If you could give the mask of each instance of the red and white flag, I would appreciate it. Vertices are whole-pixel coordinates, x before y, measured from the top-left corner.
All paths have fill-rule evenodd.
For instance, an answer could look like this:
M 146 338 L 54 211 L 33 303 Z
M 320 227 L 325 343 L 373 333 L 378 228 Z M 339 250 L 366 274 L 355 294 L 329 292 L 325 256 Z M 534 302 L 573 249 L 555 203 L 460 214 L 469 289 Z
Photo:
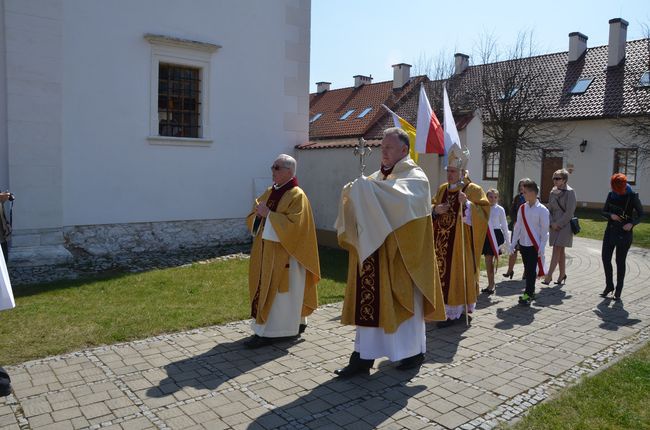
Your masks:
M 462 147 L 455 121 L 453 117 L 452 110 L 450 106 L 448 95 L 445 87 L 443 87 L 444 123 L 444 154 L 446 155 L 454 144 L 461 148 Z
M 419 153 L 434 153 L 444 155 L 445 151 L 444 138 L 443 130 L 439 121 L 431 107 L 423 85 L 421 85 L 420 90 L 416 128 L 415 151 Z

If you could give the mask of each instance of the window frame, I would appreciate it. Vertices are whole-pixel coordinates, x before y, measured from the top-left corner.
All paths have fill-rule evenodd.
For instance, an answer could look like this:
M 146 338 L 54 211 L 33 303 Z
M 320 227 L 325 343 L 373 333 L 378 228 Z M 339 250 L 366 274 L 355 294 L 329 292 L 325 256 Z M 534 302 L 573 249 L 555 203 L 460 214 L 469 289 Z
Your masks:
M 159 78 L 158 93 L 158 116 L 159 122 L 158 131 L 160 134 L 161 122 L 161 113 L 160 100 L 161 96 L 169 98 L 175 98 L 182 101 L 183 105 L 178 108 L 170 111 L 180 115 L 181 121 L 176 126 L 169 123 L 162 127 L 167 127 L 172 128 L 177 127 L 185 132 L 185 127 L 196 128 L 196 130 L 192 130 L 198 135 L 194 136 L 178 136 L 163 134 L 158 135 L 162 137 L 179 137 L 196 139 L 197 138 L 202 138 L 203 134 L 202 125 L 202 107 L 201 102 L 203 98 L 201 91 L 201 70 L 183 65 L 164 63 L 159 63 L 159 75 L 162 68 L 166 66 L 170 74 L 175 70 L 190 71 L 191 74 L 195 74 L 196 79 L 184 79 L 182 76 L 179 80 L 168 77 L 167 82 L 172 81 L 183 84 L 189 84 L 195 87 L 191 91 L 196 90 L 198 97 L 195 95 L 188 99 L 182 91 L 174 91 L 168 86 L 165 93 L 161 94 L 160 88 L 161 82 Z M 188 114 L 193 116 L 192 120 L 198 120 L 196 126 L 183 123 L 183 117 Z M 188 101 L 193 101 L 196 105 L 189 111 L 184 104 Z M 163 113 L 167 114 L 170 112 L 169 103 Z
M 642 88 L 649 88 L 650 86 L 650 71 L 644 71 L 639 79 L 639 81 L 637 85 L 637 87 Z
M 613 167 L 613 174 L 622 173 L 626 175 L 628 184 L 632 185 L 636 185 L 636 180 L 638 164 L 638 148 L 614 148 Z M 630 153 L 634 153 L 634 178 L 631 180 L 628 174 L 630 158 L 629 155 Z M 625 153 L 625 168 L 623 172 L 621 168 L 620 169 L 621 163 L 618 161 L 622 158 L 618 155 L 621 153 Z
M 585 77 L 587 78 L 579 78 L 571 88 L 569 91 L 569 94 L 574 95 L 584 94 L 587 91 L 594 80 L 594 78 L 589 78 Z M 581 82 L 583 82 L 584 81 L 589 81 L 583 91 L 575 91 L 576 86 Z
M 500 156 L 500 151 L 496 150 L 492 150 L 488 151 L 483 151 L 483 180 L 489 180 L 493 181 L 498 180 L 498 176 Z M 492 165 L 490 171 L 492 175 L 496 174 L 496 176 L 488 176 L 488 163 L 490 156 Z M 496 173 L 494 167 L 495 161 L 496 159 Z
M 363 118 L 370 113 L 373 109 L 373 107 L 371 106 L 369 106 L 364 109 L 357 115 L 356 119 L 359 119 Z
M 209 43 L 180 39 L 162 35 L 145 34 L 144 38 L 151 44 L 150 91 L 149 134 L 147 138 L 150 144 L 167 145 L 196 146 L 207 146 L 212 143 L 210 123 L 210 105 L 209 101 L 212 54 L 222 46 Z M 200 125 L 200 138 L 186 137 L 160 136 L 159 131 L 158 96 L 159 67 L 160 63 L 199 69 L 200 89 L 200 109 L 199 113 Z
M 356 108 L 352 109 L 348 109 L 339 119 L 339 120 L 343 121 L 349 118 L 356 110 Z

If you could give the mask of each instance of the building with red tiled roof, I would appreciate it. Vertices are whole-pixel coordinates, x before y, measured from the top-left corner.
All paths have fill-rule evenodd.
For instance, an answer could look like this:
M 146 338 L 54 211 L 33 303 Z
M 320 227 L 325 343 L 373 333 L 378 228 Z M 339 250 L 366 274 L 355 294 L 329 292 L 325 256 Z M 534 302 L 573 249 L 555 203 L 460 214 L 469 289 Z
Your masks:
M 394 72 L 394 79 L 390 81 L 372 83 L 372 78 L 360 75 L 354 76 L 354 85 L 350 87 L 332 90 L 328 82 L 317 82 L 317 92 L 310 95 L 310 113 L 309 142 L 299 146 L 300 149 L 309 149 L 354 146 L 360 137 L 364 136 L 387 112 L 382 105 L 392 108 L 417 91 L 420 83 L 429 81 L 426 76 L 410 77 L 410 70 L 411 66 L 404 63 L 392 65 Z
M 587 36 L 577 32 L 569 34 L 569 51 L 524 58 L 517 60 L 542 73 L 544 89 L 538 101 L 541 121 L 556 125 L 567 138 L 558 140 L 557 145 L 517 161 L 515 178 L 529 177 L 540 183 L 542 200 L 546 200 L 551 187 L 551 176 L 556 169 L 565 168 L 570 172 L 569 184 L 576 190 L 579 207 L 600 207 L 609 189 L 609 178 L 615 172 L 625 172 L 645 205 L 650 201 L 650 183 L 640 172 L 642 166 L 638 151 L 632 146 L 620 118 L 640 118 L 650 121 L 650 39 L 626 41 L 627 22 L 620 18 L 609 21 L 609 45 L 587 48 Z M 473 181 L 480 184 L 486 189 L 495 187 L 498 176 L 499 153 L 486 152 L 483 124 L 490 119 L 472 94 L 481 81 L 481 76 L 512 65 L 507 61 L 478 65 L 469 65 L 469 56 L 456 54 L 456 68 L 452 77 L 446 80 L 423 80 L 425 90 L 435 112 L 442 122 L 442 86 L 447 85 L 462 141 L 471 151 L 469 170 Z M 390 107 L 400 116 L 415 125 L 420 91 L 410 90 Z M 369 126 L 356 128 L 355 132 L 371 142 L 380 140 L 384 129 L 393 126 L 392 116 L 380 111 Z M 356 162 L 345 145 L 340 145 L 347 151 L 345 155 L 335 155 L 329 150 L 315 152 L 312 156 L 325 166 L 334 164 L 324 160 L 336 159 L 336 163 L 348 163 L 348 158 Z M 323 124 L 322 136 L 350 135 L 349 129 L 343 127 L 337 132 L 334 128 L 342 123 L 331 120 Z M 298 145 L 298 149 L 323 149 L 336 147 L 315 139 L 311 132 L 317 129 L 312 125 L 310 132 L 310 144 Z M 359 163 L 350 162 L 351 174 L 336 173 L 350 181 Z M 336 206 L 336 196 L 326 198 L 328 206 Z M 434 190 L 438 185 L 435 173 L 429 176 Z M 332 222 L 336 215 L 328 214 L 324 224 Z M 379 166 L 368 161 L 370 172 Z M 299 151 L 298 156 L 306 160 L 306 151 Z

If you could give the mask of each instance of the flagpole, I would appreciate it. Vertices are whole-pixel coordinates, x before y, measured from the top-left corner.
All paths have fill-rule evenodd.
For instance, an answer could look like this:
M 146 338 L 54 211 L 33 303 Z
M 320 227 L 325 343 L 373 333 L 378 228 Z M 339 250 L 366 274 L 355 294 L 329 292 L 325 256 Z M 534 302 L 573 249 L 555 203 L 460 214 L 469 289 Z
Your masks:
M 465 306 L 466 326 L 469 326 L 468 303 L 467 283 L 466 268 L 466 261 L 464 225 L 463 216 L 463 212 L 465 208 L 465 204 L 461 204 L 459 207 L 459 216 L 461 232 L 461 238 L 462 260 L 463 280 L 465 299 Z M 458 191 L 462 193 L 462 179 L 461 182 L 461 190 Z

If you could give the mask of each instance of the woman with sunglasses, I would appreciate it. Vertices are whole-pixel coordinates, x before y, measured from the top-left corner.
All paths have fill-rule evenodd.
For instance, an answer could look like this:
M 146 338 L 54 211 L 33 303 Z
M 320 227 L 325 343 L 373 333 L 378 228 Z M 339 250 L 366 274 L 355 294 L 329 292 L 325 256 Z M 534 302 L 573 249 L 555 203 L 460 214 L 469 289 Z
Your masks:
M 559 266 L 559 276 L 555 284 L 560 286 L 564 284 L 567 278 L 566 271 L 566 260 L 565 247 L 572 247 L 573 233 L 570 225 L 570 221 L 574 216 L 577 202 L 575 192 L 568 184 L 568 171 L 563 168 L 554 172 L 553 177 L 554 186 L 551 190 L 547 207 L 550 213 L 549 243 L 552 247 L 552 255 L 548 271 L 542 284 L 549 285 L 552 280 L 552 276 L 556 267 Z

